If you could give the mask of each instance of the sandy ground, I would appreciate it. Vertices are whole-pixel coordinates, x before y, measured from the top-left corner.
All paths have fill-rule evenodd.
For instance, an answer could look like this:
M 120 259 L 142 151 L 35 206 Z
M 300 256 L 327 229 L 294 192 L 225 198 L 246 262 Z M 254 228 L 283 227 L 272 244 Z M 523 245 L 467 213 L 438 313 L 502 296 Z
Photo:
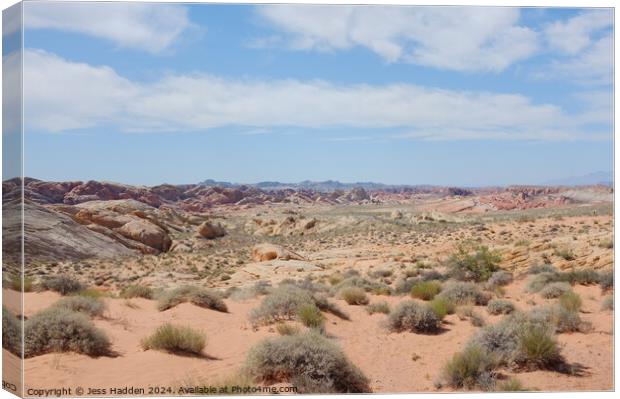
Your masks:
M 105 318 L 95 320 L 95 324 L 104 330 L 112 340 L 115 357 L 91 358 L 87 356 L 69 353 L 44 355 L 24 360 L 26 389 L 66 386 L 88 388 L 178 386 L 211 383 L 233 375 L 242 364 L 249 349 L 263 338 L 277 335 L 272 326 L 253 330 L 248 321 L 248 312 L 259 304 L 261 297 L 239 302 L 228 300 L 229 313 L 222 313 L 185 303 L 164 312 L 157 312 L 154 301 L 132 298 L 130 308 L 125 300 L 105 298 L 108 308 Z M 351 317 L 350 321 L 341 320 L 331 315 L 327 315 L 326 334 L 341 346 L 346 354 L 369 378 L 374 392 L 412 392 L 435 391 L 434 383 L 444 363 L 460 350 L 476 329 L 468 320 L 461 320 L 455 315 L 447 316 L 443 332 L 434 336 L 411 333 L 389 333 L 384 325 L 387 316 L 381 314 L 369 315 L 363 307 L 347 305 L 344 301 L 335 300 Z M 600 310 L 601 294 L 598 286 L 576 286 L 575 290 L 584 300 L 582 319 L 593 323 L 593 332 L 562 334 L 557 337 L 563 347 L 562 352 L 569 363 L 579 363 L 584 369 L 583 376 L 570 376 L 550 371 L 539 371 L 516 374 L 526 387 L 541 390 L 609 390 L 613 388 L 613 312 Z M 181 325 L 189 325 L 206 333 L 209 340 L 203 357 L 187 357 L 151 350 L 145 351 L 140 348 L 140 340 L 166 321 Z M 506 298 L 512 300 L 518 308 L 526 309 L 532 306 L 532 301 L 542 305 L 545 301 L 538 296 L 524 293 L 524 280 L 518 280 L 506 288 Z M 27 317 L 49 306 L 61 296 L 54 293 L 26 293 L 24 313 Z M 399 297 L 371 296 L 371 302 L 386 300 L 392 306 L 409 298 Z M 476 307 L 489 324 L 496 322 L 501 316 L 489 316 L 484 307 Z M 5 366 L 18 361 L 16 357 L 4 351 Z

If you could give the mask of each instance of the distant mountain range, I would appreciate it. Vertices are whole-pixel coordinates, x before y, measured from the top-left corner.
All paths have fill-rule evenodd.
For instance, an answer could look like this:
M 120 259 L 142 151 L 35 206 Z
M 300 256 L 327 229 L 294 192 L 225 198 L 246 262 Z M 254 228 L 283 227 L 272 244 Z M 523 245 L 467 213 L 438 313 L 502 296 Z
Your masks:
M 275 190 L 292 189 L 296 190 L 303 189 L 314 190 L 320 192 L 332 192 L 338 190 L 348 191 L 354 188 L 362 188 L 366 190 L 380 190 L 395 189 L 432 187 L 429 185 L 389 185 L 381 183 L 367 182 L 344 183 L 342 182 L 331 180 L 317 182 L 308 180 L 297 183 L 285 183 L 274 181 L 267 181 L 250 184 L 242 184 L 246 186 L 255 187 L 264 190 Z M 208 179 L 198 184 L 205 186 L 212 187 L 216 186 L 223 187 L 237 187 L 241 185 L 236 183 L 218 181 L 210 179 Z
M 584 175 L 552 180 L 543 183 L 543 185 L 554 186 L 576 186 L 591 185 L 600 184 L 609 186 L 613 186 L 613 172 L 609 171 L 606 172 L 602 171 L 598 171 Z

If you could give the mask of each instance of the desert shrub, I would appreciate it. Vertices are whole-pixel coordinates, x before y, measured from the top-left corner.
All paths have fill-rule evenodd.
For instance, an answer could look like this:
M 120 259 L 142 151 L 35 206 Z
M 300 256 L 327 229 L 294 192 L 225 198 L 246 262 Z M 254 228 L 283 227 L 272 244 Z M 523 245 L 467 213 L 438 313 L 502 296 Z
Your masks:
M 544 298 L 550 299 L 553 298 L 558 298 L 567 292 L 571 291 L 571 285 L 565 282 L 554 282 L 547 285 L 540 290 L 540 295 Z
M 441 284 L 436 281 L 424 281 L 419 283 L 418 283 L 413 286 L 411 292 L 412 297 L 421 299 L 427 301 L 433 299 L 441 290 Z
M 520 353 L 520 362 L 530 368 L 553 368 L 561 361 L 560 350 L 557 342 L 553 336 L 553 330 L 542 324 L 530 324 L 523 328 L 519 331 Z
M 189 327 L 185 326 L 177 326 L 167 323 L 156 329 L 154 333 L 141 341 L 141 345 L 144 350 L 154 349 L 155 350 L 161 350 L 173 353 L 201 354 L 206 344 L 206 337 L 204 333 L 196 331 Z
M 401 295 L 406 294 L 410 294 L 413 286 L 421 281 L 421 279 L 414 277 L 409 278 L 398 278 L 394 283 L 394 293 Z
M 581 297 L 578 294 L 571 290 L 566 292 L 559 297 L 559 305 L 568 310 L 573 312 L 577 312 L 581 309 L 582 303 Z
M 546 286 L 551 283 L 560 281 L 559 274 L 552 272 L 541 272 L 529 277 L 526 286 L 526 290 L 532 293 L 536 293 L 542 290 Z
M 497 252 L 491 251 L 485 246 L 472 247 L 461 245 L 455 253 L 448 259 L 448 267 L 452 276 L 457 279 L 467 281 L 472 280 L 477 282 L 486 281 L 491 277 L 492 273 L 498 270 L 498 265 L 501 260 L 501 258 Z
M 134 298 L 138 298 L 153 299 L 153 290 L 149 287 L 142 285 L 129 285 L 123 289 L 120 293 L 120 297 L 127 299 Z
M 438 295 L 439 297 L 444 298 L 456 305 L 469 304 L 486 305 L 490 299 L 488 294 L 482 291 L 476 284 L 468 282 L 452 282 L 445 285 L 442 291 Z
M 529 314 L 530 319 L 539 322 L 552 326 L 556 332 L 560 333 L 567 332 L 577 332 L 575 331 L 585 332 L 590 329 L 590 324 L 581 320 L 578 312 L 567 309 L 560 305 L 548 305 L 546 306 L 542 306 L 532 309 Z
M 380 285 L 379 283 L 371 281 L 362 277 L 356 275 L 354 276 L 348 277 L 343 280 L 339 283 L 334 286 L 335 292 L 340 292 L 343 288 L 356 287 L 363 289 L 365 291 L 370 291 L 374 288 Z
M 318 328 L 322 327 L 324 322 L 325 318 L 319 309 L 314 303 L 306 303 L 298 307 L 297 312 L 297 316 L 300 322 L 306 326 L 312 328 Z
M 603 291 L 604 292 L 614 288 L 614 276 L 613 271 L 606 271 L 608 272 L 601 273 L 599 276 L 599 281 L 598 281 L 600 286 Z
M 42 280 L 41 284 L 41 288 L 45 290 L 49 290 L 57 292 L 62 295 L 66 295 L 70 294 L 75 293 L 85 288 L 82 283 L 75 279 L 69 276 L 63 275 L 59 275 L 57 276 L 49 276 Z
M 15 355 L 21 356 L 21 348 L 22 326 L 20 320 L 3 306 L 2 309 L 2 316 L 3 320 L 2 327 L 2 347 Z
M 392 295 L 392 289 L 386 284 L 385 284 L 375 287 L 371 290 L 371 293 L 375 295 L 381 295 L 388 296 Z
M 433 269 L 429 270 L 425 270 L 420 274 L 420 278 L 424 281 L 429 281 L 434 280 L 441 281 L 446 279 L 447 277 L 441 273 Z
M 251 312 L 250 317 L 253 322 L 266 323 L 266 324 L 283 319 L 293 319 L 297 314 L 298 308 L 302 305 L 314 302 L 312 295 L 307 291 L 291 285 L 281 285 L 275 289 L 267 296 L 263 299 L 259 307 Z
M 92 298 L 97 298 L 110 297 L 111 295 L 109 292 L 93 288 L 87 288 L 81 290 L 74 294 L 75 295 L 83 297 Z
M 474 306 L 467 305 L 463 306 L 459 306 L 456 310 L 456 313 L 460 320 L 464 320 L 469 319 L 472 325 L 477 327 L 481 327 L 486 324 L 485 320 L 482 315 L 481 315 L 472 307 Z
M 26 321 L 24 329 L 24 348 L 25 358 L 52 352 L 75 352 L 93 356 L 105 355 L 109 353 L 110 347 L 110 342 L 104 332 L 95 327 L 85 315 L 62 308 L 53 308 L 39 312 Z
M 517 378 L 513 377 L 507 380 L 502 382 L 496 386 L 496 390 L 498 391 L 505 392 L 518 392 L 527 391 L 527 389 L 523 387 L 522 383 L 517 379 Z
M 455 309 L 455 304 L 445 298 L 440 297 L 436 297 L 428 303 L 430 308 L 441 321 L 446 315 L 454 313 Z
M 83 313 L 92 317 L 102 317 L 106 309 L 106 305 L 102 300 L 98 298 L 79 296 L 72 296 L 70 297 L 62 298 L 52 305 L 55 308 L 61 308 L 76 312 Z
M 375 278 L 384 278 L 389 277 L 393 275 L 393 271 L 389 269 L 380 269 L 376 270 L 373 270 L 368 273 L 370 277 Z
M 614 310 L 614 297 L 611 295 L 603 298 L 601 306 L 602 311 L 603 310 Z
M 340 297 L 344 300 L 350 305 L 364 305 L 368 304 L 369 300 L 364 290 L 358 287 L 346 287 L 341 289 L 339 293 Z
M 553 266 L 549 264 L 545 264 L 541 265 L 536 265 L 530 266 L 528 270 L 528 274 L 550 273 L 556 273 L 558 270 Z
M 158 301 L 157 307 L 160 312 L 176 306 L 182 303 L 189 302 L 197 306 L 223 312 L 227 312 L 227 307 L 219 293 L 204 288 L 189 286 L 183 286 L 162 294 Z
M 599 247 L 606 249 L 612 249 L 614 246 L 613 240 L 611 239 L 607 239 L 609 240 L 603 240 L 599 243 Z
M 513 274 L 504 270 L 500 270 L 493 273 L 489 279 L 487 283 L 487 287 L 493 287 L 504 286 L 512 283 L 513 279 Z
M 566 272 L 560 273 L 560 277 L 561 281 L 566 281 L 572 285 L 576 284 L 587 285 L 597 284 L 600 279 L 599 273 L 594 270 L 588 269 L 582 269 L 580 270 L 573 270 Z
M 428 305 L 421 304 L 413 300 L 409 300 L 400 303 L 390 314 L 388 320 L 388 326 L 390 330 L 395 332 L 406 331 L 421 333 L 433 333 L 438 331 L 441 324 L 441 320 Z
M 445 364 L 443 368 L 443 375 L 446 380 L 448 385 L 454 388 L 468 388 L 466 389 L 479 388 L 485 390 L 489 390 L 493 388 L 494 370 L 496 366 L 496 361 L 492 353 L 478 345 L 468 345 L 463 351 L 454 355 L 452 359 Z
M 333 274 L 329 276 L 328 280 L 331 285 L 334 286 L 342 282 L 344 278 L 344 277 L 342 274 L 338 273 L 333 273 Z
M 370 314 L 381 313 L 385 314 L 389 314 L 390 312 L 390 308 L 387 302 L 383 301 L 381 302 L 377 302 L 370 304 L 366 306 L 366 311 Z
M 576 256 L 572 250 L 568 248 L 557 248 L 554 252 L 555 255 L 564 259 L 564 260 L 571 261 L 577 258 L 576 257 Z
M 276 331 L 281 335 L 294 335 L 299 333 L 300 331 L 299 327 L 293 324 L 285 322 L 280 322 L 276 324 Z
M 33 280 L 31 276 L 24 275 L 23 282 L 23 287 L 22 284 L 22 274 L 16 274 L 10 275 L 8 280 L 3 282 L 3 286 L 6 286 L 11 289 L 15 291 L 27 292 L 31 292 L 33 289 Z
M 249 299 L 254 298 L 261 295 L 267 295 L 271 292 L 272 288 L 270 281 L 258 281 L 252 286 L 241 289 L 237 287 L 232 287 L 228 289 L 229 293 L 228 297 L 233 300 L 240 301 Z
M 500 299 L 496 299 L 494 300 L 490 300 L 487 306 L 488 313 L 495 315 L 512 313 L 515 309 L 514 304 L 508 300 Z
M 266 339 L 251 349 L 247 355 L 245 367 L 249 374 L 255 378 L 268 383 L 274 383 L 287 381 L 299 386 L 300 393 L 328 392 L 335 393 L 361 393 L 370 392 L 369 382 L 359 369 L 348 360 L 340 348 L 316 332 L 307 333 Z

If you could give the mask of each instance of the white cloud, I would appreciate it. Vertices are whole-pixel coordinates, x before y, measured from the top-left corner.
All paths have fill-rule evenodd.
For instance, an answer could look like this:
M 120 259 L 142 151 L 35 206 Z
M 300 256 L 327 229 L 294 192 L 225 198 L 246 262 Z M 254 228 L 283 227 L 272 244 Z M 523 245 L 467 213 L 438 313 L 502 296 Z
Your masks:
M 444 90 L 405 84 L 375 85 L 338 85 L 323 81 L 275 80 L 270 81 L 226 79 L 204 74 L 167 76 L 155 82 L 143 83 L 129 81 L 108 67 L 75 63 L 42 51 L 28 49 L 25 54 L 25 112 L 26 128 L 53 132 L 79 128 L 114 126 L 125 131 L 192 131 L 231 126 L 248 127 L 252 129 L 270 129 L 295 127 L 315 129 L 339 127 L 390 129 L 394 132 L 410 131 L 409 136 L 424 139 L 518 139 L 557 140 L 588 138 L 580 129 L 578 116 L 567 114 L 555 105 L 534 103 L 527 97 L 516 94 L 499 94 L 483 92 Z
M 607 85 L 613 83 L 613 69 L 614 63 L 613 56 L 614 52 L 612 35 L 609 34 L 596 41 L 586 49 L 575 56 L 567 59 L 553 61 L 551 65 L 551 74 L 556 77 L 569 78 L 579 83 L 589 85 Z
M 55 29 L 84 34 L 108 40 L 122 47 L 138 49 L 153 53 L 158 53 L 170 47 L 173 42 L 178 39 L 184 31 L 192 26 L 187 14 L 187 9 L 182 6 L 151 3 L 109 2 L 51 2 L 25 2 L 24 7 L 24 24 L 26 29 Z
M 551 47 L 564 53 L 574 55 L 590 46 L 592 43 L 591 35 L 603 29 L 613 26 L 613 11 L 609 10 L 594 10 L 583 13 L 566 21 L 557 21 L 550 25 L 545 30 L 545 35 L 548 42 Z
M 289 46 L 294 49 L 315 49 L 325 51 L 347 49 L 357 46 L 363 46 L 376 53 L 388 62 L 406 62 L 456 71 L 502 71 L 514 63 L 533 55 L 538 47 L 537 33 L 519 24 L 519 10 L 515 8 L 489 7 L 401 7 L 355 6 L 269 5 L 256 8 L 259 14 L 276 28 L 289 36 Z

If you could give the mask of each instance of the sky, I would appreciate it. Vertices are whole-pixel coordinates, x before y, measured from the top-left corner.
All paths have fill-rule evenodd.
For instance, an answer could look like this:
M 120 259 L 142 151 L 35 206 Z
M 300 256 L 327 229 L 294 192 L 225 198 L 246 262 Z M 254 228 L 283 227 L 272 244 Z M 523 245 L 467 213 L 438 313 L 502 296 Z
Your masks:
M 425 184 L 469 186 L 530 184 L 613 169 L 613 13 L 612 9 L 364 6 L 254 5 L 24 2 L 23 66 L 24 88 L 25 175 L 46 180 L 103 180 L 145 185 L 193 183 L 208 179 L 247 183 L 266 181 L 339 180 L 345 182 L 370 181 L 392 184 Z M 6 68 L 19 61 L 19 47 L 8 46 L 2 57 Z M 4 39 L 20 33 L 5 22 Z

